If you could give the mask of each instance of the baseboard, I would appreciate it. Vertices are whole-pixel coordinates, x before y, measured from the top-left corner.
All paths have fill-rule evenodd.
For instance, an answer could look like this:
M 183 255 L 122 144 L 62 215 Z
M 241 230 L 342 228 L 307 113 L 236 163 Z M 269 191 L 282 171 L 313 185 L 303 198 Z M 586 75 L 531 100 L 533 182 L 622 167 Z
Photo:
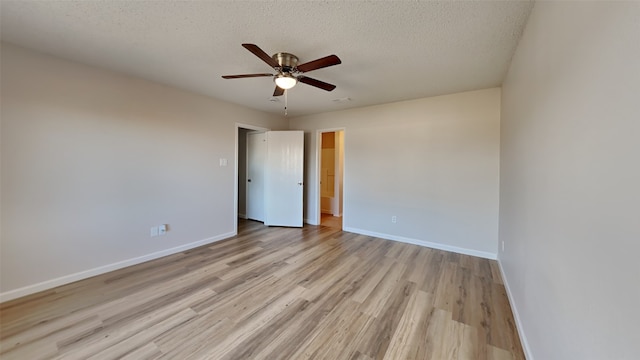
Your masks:
M 517 307 L 512 294 L 500 259 L 497 259 L 502 278 L 503 283 L 505 287 L 509 302 L 511 306 L 514 318 L 516 322 L 516 326 L 525 355 L 526 360 L 535 360 L 532 354 L 525 334 L 523 328 L 517 308 Z
M 305 218 L 304 217 L 303 222 L 310 225 L 321 225 L 318 223 L 314 220 L 308 219 L 309 218 Z
M 229 238 L 236 235 L 235 231 L 213 237 L 172 248 L 130 259 L 67 275 L 9 291 L 0 293 L 0 303 L 39 292 L 84 279 L 145 262 L 184 251 Z
M 447 251 L 484 258 L 495 260 L 497 259 L 497 254 L 493 253 L 458 247 L 439 243 L 435 243 L 422 240 L 409 238 L 393 235 L 381 233 L 373 232 L 366 230 L 348 227 L 343 227 L 343 231 L 351 232 L 369 236 L 407 243 Z

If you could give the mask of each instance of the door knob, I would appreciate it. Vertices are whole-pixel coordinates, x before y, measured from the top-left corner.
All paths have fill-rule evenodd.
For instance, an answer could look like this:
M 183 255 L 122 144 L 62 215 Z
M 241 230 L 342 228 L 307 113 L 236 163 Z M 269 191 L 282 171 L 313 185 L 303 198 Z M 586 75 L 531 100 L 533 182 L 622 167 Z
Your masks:
M 251 179 L 249 179 L 246 181 L 251 182 Z

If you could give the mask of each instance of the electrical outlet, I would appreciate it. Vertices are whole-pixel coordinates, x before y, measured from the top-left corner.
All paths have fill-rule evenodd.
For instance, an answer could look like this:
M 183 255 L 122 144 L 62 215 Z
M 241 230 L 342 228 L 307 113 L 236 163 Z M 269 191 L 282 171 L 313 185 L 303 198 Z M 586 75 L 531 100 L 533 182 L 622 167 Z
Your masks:
M 158 235 L 161 236 L 165 235 L 167 231 L 167 226 L 166 224 L 162 224 L 158 226 Z
M 155 237 L 159 235 L 159 230 L 157 226 L 155 226 L 150 228 L 150 235 L 151 237 Z
M 397 216 L 392 216 L 391 218 L 391 222 L 394 223 L 398 222 L 397 221 Z

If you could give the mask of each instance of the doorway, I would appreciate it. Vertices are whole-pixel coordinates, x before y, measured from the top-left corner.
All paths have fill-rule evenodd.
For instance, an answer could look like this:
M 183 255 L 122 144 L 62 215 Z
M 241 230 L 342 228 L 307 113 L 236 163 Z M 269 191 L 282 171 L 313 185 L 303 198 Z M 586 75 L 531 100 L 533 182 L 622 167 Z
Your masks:
M 302 131 L 273 131 L 236 124 L 236 185 L 235 208 L 236 212 L 235 223 L 236 234 L 238 227 L 238 217 L 262 222 L 268 226 L 303 227 L 303 203 L 304 135 Z
M 318 194 L 319 216 L 318 223 L 324 226 L 342 229 L 343 212 L 344 144 L 344 129 L 336 129 L 334 130 L 322 130 L 318 131 L 318 177 Z
M 238 218 L 243 219 L 248 219 L 246 206 L 247 198 L 247 179 L 248 161 L 247 145 L 248 135 L 254 133 L 263 133 L 271 129 L 250 125 L 236 123 L 235 141 L 236 147 L 235 176 L 235 194 L 234 198 L 235 208 L 234 227 L 236 234 L 238 229 Z

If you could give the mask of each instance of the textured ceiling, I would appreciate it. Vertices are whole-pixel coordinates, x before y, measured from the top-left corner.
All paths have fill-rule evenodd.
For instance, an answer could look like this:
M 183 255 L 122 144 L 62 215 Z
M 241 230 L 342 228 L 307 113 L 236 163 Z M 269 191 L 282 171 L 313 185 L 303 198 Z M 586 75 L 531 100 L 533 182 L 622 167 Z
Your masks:
M 532 6 L 532 1 L 444 1 L 438 2 L 372 1 L 203 1 L 193 2 L 159 1 L 14 1 L 1 0 L 1 40 L 64 58 L 129 74 L 271 113 L 283 114 L 284 96 L 277 102 L 270 101 L 274 86 L 270 78 L 223 80 L 220 75 L 270 72 L 269 66 L 243 48 L 241 43 L 255 43 L 270 55 L 279 51 L 294 53 L 304 62 L 332 54 L 339 55 L 343 64 L 307 73 L 312 77 L 338 86 L 330 93 L 300 83 L 288 92 L 289 116 L 294 116 L 500 86 Z M 344 98 L 352 101 L 338 102 L 332 100 Z

